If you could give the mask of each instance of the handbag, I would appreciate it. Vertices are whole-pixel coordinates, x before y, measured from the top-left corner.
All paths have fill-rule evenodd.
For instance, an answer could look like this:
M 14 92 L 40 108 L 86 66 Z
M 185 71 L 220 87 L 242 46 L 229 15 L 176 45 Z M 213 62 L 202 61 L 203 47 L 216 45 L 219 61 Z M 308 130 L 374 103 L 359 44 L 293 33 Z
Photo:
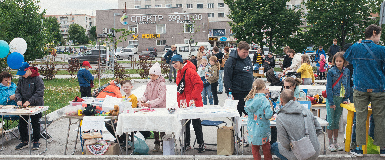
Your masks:
M 182 78 L 179 83 L 177 87 L 177 93 L 178 91 L 181 95 L 184 91 L 185 89 L 185 76 L 187 69 L 186 69 Z
M 293 139 L 290 144 L 291 145 L 291 149 L 298 160 L 304 160 L 308 159 L 313 156 L 316 152 L 313 145 L 312 146 L 311 140 L 310 140 L 307 126 L 307 122 L 305 118 L 306 116 L 307 118 L 307 114 L 303 113 L 302 113 L 304 117 L 305 131 L 305 136 L 299 140 L 295 142 L 293 137 L 290 137 Z
M 339 81 L 342 77 L 343 75 L 343 70 L 341 74 L 335 83 L 333 84 L 332 88 L 332 90 L 335 86 Z M 325 98 L 327 98 L 327 94 L 325 89 L 323 92 L 322 90 L 322 96 Z

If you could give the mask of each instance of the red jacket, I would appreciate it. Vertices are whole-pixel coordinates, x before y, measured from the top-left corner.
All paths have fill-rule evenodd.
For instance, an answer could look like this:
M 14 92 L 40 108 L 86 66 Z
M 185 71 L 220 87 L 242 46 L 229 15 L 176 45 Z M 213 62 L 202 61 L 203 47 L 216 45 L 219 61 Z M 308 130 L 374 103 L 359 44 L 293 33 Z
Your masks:
M 186 62 L 182 69 L 177 71 L 177 76 L 176 81 L 177 85 L 178 85 L 183 76 L 184 72 L 186 74 L 185 77 L 185 88 L 183 93 L 181 95 L 178 91 L 177 93 L 178 107 L 179 105 L 179 101 L 182 99 L 186 99 L 187 105 L 189 105 L 189 100 L 194 100 L 197 107 L 203 107 L 202 96 L 201 98 L 201 93 L 203 89 L 203 83 L 200 77 L 196 71 L 196 67 L 195 66 L 192 62 L 188 61 L 186 61 Z

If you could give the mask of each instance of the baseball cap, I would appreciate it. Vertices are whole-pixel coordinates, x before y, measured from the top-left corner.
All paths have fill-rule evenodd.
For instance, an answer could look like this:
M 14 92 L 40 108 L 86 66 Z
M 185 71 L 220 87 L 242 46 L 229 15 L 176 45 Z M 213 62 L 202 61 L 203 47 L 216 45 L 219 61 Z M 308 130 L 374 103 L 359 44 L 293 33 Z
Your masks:
M 83 66 L 87 66 L 91 68 L 92 68 L 89 62 L 87 61 L 83 61 L 83 62 L 82 66 L 85 67 Z
M 21 75 L 21 76 L 25 74 L 26 73 L 25 69 L 29 67 L 29 64 L 27 62 L 23 62 L 22 66 L 18 69 L 18 71 L 16 75 Z

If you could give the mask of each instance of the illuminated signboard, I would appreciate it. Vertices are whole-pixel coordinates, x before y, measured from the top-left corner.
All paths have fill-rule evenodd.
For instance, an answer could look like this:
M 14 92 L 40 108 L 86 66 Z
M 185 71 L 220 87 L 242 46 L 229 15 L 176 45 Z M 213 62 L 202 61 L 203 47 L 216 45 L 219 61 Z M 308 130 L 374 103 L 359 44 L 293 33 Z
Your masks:
M 149 39 L 156 38 L 160 38 L 160 34 L 142 34 L 141 38 Z M 133 40 L 137 40 L 139 37 L 139 35 L 131 35 L 133 36 Z
M 218 38 L 216 37 L 209 37 L 209 41 L 218 41 Z
M 136 24 L 155 24 L 158 22 L 166 21 L 170 21 L 180 23 L 188 23 L 191 21 L 199 21 L 203 19 L 203 18 L 202 14 L 182 14 L 184 13 L 179 14 L 175 13 L 177 14 L 161 15 L 140 15 L 142 14 L 129 15 L 123 14 L 123 15 L 120 20 L 120 22 L 124 25 L 128 25 L 128 23 L 124 21 L 127 19 Z

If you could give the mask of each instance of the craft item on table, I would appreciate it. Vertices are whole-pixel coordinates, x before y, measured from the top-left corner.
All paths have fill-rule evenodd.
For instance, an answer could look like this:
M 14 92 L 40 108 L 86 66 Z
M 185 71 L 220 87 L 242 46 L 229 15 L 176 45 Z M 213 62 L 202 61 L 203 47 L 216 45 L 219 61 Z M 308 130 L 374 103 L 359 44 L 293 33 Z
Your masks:
M 149 108 L 148 108 L 144 108 L 139 111 L 144 112 L 152 112 L 156 110 Z
M 321 96 L 319 96 L 318 104 L 319 103 L 327 103 L 325 102 L 324 102 L 324 98 Z
M 309 95 L 311 96 L 307 96 L 307 97 L 311 102 L 311 104 L 317 104 L 317 100 L 316 97 Z
M 174 113 L 176 109 L 174 108 L 169 108 L 167 109 L 170 114 L 173 114 Z
M 95 139 L 86 139 L 85 142 L 86 147 L 88 145 L 93 145 L 97 143 L 97 140 Z
M 95 115 L 95 109 L 96 111 L 95 106 L 93 106 L 89 104 L 87 104 L 87 108 L 86 106 L 84 110 L 83 109 L 83 114 L 86 116 L 90 116 Z
M 99 132 L 95 132 L 91 133 L 83 133 L 82 136 L 83 139 L 89 139 L 102 138 L 102 134 Z
M 185 108 L 183 109 L 187 108 L 187 103 L 185 99 L 181 99 L 183 100 L 180 100 L 180 108 Z
M 196 108 L 195 101 L 194 100 L 190 100 L 189 104 L 190 108 L 191 109 L 195 109 Z
M 107 153 L 108 147 L 109 149 L 110 143 L 109 145 L 106 141 L 102 140 L 100 140 L 94 145 L 88 145 L 87 148 L 89 152 L 95 155 L 103 155 L 106 151 Z
M 78 116 L 82 116 L 82 110 L 80 108 L 78 111 Z
M 110 112 L 109 112 L 111 116 L 118 116 L 119 114 L 119 106 L 118 105 L 114 105 L 114 110 L 110 110 Z

